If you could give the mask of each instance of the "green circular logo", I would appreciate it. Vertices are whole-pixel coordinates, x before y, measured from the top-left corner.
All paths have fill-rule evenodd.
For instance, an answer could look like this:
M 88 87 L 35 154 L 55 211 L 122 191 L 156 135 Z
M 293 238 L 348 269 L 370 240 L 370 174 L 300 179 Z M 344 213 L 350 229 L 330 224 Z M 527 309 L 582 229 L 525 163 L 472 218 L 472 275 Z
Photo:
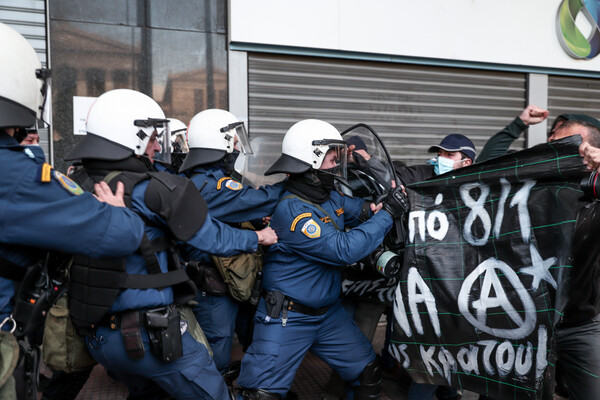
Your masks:
M 557 29 L 560 44 L 568 55 L 577 59 L 590 59 L 595 57 L 600 51 L 600 30 L 599 26 L 600 16 L 600 0 L 563 0 L 559 7 L 557 17 Z M 576 25 L 575 21 L 580 12 L 583 14 L 592 27 L 592 31 L 587 39 Z

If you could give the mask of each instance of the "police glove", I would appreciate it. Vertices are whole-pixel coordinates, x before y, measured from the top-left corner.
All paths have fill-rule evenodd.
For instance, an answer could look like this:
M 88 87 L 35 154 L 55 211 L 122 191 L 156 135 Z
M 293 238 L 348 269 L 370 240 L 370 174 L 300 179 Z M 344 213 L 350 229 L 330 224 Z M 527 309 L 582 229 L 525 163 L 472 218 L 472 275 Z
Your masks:
M 393 188 L 383 201 L 383 209 L 389 213 L 393 218 L 399 218 L 403 216 L 409 209 L 409 205 L 408 200 L 406 196 L 403 192 L 403 189 L 400 185 L 399 187 Z

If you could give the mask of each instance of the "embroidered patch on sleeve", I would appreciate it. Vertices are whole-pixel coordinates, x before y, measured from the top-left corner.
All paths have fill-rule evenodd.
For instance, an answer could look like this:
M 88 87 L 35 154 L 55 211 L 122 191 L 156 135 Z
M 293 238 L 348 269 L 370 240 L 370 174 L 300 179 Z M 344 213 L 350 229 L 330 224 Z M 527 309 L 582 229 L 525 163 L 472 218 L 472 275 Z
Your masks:
M 217 190 L 220 190 L 222 186 L 223 182 L 224 182 L 231 179 L 230 177 L 222 177 L 224 178 L 220 178 L 217 183 Z
M 225 182 L 225 187 L 229 188 L 231 190 L 238 191 L 236 190 L 241 190 L 243 187 L 244 186 L 240 183 L 232 179 L 229 180 Z
M 46 183 L 51 182 L 51 177 L 52 167 L 49 163 L 45 163 L 38 167 L 37 181 L 42 183 Z
M 312 238 L 316 238 L 320 237 L 321 229 L 319 225 L 312 219 L 308 220 L 303 226 L 301 230 L 307 237 Z
M 299 221 L 304 218 L 308 218 L 312 216 L 312 214 L 310 213 L 303 213 L 299 215 L 293 220 L 290 230 L 291 231 L 295 231 L 296 226 Z
M 219 191 L 222 187 L 224 183 L 226 187 L 231 190 L 239 190 L 243 188 L 243 185 L 230 177 L 224 177 L 219 179 L 216 186 Z
M 61 185 L 64 188 L 72 194 L 77 195 L 81 195 L 83 192 L 82 188 L 76 183 L 68 177 L 56 170 L 52 170 L 52 175 Z

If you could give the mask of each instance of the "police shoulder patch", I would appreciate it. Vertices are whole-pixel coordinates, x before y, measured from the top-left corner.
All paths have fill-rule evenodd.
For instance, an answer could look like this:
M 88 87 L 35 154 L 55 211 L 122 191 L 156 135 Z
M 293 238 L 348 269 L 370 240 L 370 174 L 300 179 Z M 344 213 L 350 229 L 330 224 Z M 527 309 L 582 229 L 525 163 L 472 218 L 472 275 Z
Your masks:
M 52 170 L 52 174 L 54 178 L 61 186 L 74 195 L 80 195 L 83 193 L 83 189 L 76 183 L 68 177 L 56 170 Z
M 321 231 L 321 229 L 317 222 L 315 221 L 312 218 L 306 222 L 303 226 L 301 230 L 307 237 L 312 238 L 316 238 L 320 237 Z
M 225 186 L 229 189 L 234 191 L 241 190 L 243 187 L 244 186 L 240 183 L 232 179 L 229 179 L 229 180 L 225 182 Z
M 217 190 L 221 189 L 223 185 L 228 188 L 228 189 L 237 191 L 243 188 L 243 185 L 230 177 L 223 177 L 218 180 L 217 185 Z
M 295 231 L 297 224 L 301 219 L 305 218 L 309 218 L 313 215 L 309 212 L 305 213 L 300 214 L 294 218 L 294 219 L 291 226 L 290 231 Z

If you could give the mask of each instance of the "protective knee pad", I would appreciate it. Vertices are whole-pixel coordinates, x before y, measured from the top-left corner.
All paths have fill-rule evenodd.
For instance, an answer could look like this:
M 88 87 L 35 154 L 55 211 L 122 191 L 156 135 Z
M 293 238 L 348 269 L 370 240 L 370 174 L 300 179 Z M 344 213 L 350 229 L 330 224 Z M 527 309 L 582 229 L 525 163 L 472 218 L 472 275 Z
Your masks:
M 239 392 L 243 399 L 248 400 L 282 400 L 281 395 L 260 389 L 245 389 L 241 388 Z
M 379 357 L 368 364 L 363 370 L 359 376 L 360 385 L 354 388 L 354 400 L 375 400 L 380 399 L 382 392 L 382 374 L 379 362 Z

